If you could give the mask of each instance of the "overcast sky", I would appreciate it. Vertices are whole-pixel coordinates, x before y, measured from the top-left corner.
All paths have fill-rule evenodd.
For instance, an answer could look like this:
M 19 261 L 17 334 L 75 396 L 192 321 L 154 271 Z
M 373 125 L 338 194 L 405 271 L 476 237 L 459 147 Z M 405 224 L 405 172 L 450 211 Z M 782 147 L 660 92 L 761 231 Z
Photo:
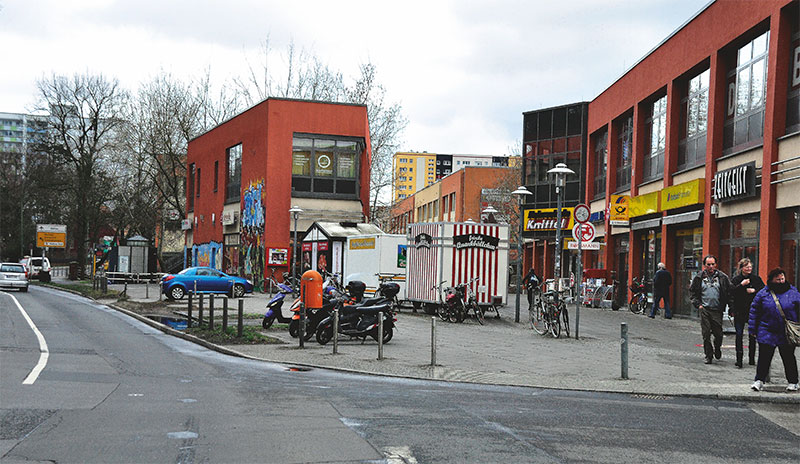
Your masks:
M 0 76 L 0 112 L 29 112 L 36 97 L 35 80 L 53 74 L 98 73 L 117 78 L 130 90 L 164 70 L 184 79 L 200 76 L 207 67 L 219 81 L 247 73 L 246 59 L 253 60 L 267 36 L 273 49 L 282 52 L 290 41 L 315 54 L 346 76 L 356 76 L 359 63 L 371 62 L 377 66 L 379 80 L 387 88 L 389 100 L 401 102 L 409 124 L 402 137 L 401 149 L 445 153 L 501 155 L 521 139 L 523 111 L 593 99 L 643 56 L 707 4 L 708 0 L 519 0 L 405 1 L 141 0 L 0 0 L 0 49 L 3 55 Z

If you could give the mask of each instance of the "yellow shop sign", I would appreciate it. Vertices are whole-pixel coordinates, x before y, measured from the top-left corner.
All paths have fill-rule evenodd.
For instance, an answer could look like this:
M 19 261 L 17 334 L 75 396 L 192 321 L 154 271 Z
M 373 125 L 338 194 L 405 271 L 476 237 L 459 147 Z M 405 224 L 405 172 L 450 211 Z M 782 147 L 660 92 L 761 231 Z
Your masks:
M 642 195 L 631 197 L 629 204 L 629 217 L 636 217 L 654 213 L 661 211 L 659 203 L 661 191 L 654 192 Z
M 696 204 L 704 203 L 705 188 L 705 179 L 700 178 L 691 181 L 665 188 L 661 190 L 661 206 L 663 210 L 667 210 L 679 208 Z
M 609 219 L 611 225 L 620 226 L 627 226 L 629 223 L 629 206 L 630 196 L 626 195 L 611 195 L 611 201 L 608 207 Z
M 354 238 L 350 240 L 350 249 L 353 250 L 371 249 L 375 249 L 375 245 L 376 245 L 374 236 L 367 238 Z

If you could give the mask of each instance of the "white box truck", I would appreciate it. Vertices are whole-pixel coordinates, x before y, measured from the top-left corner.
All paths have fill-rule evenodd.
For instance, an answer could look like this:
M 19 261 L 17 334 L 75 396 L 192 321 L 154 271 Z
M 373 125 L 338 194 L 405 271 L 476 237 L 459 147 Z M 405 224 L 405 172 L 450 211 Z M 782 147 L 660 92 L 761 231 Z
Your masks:
M 442 288 L 468 282 L 474 278 L 478 278 L 477 284 L 474 288 L 479 305 L 496 307 L 506 304 L 507 294 L 509 236 L 508 226 L 504 224 L 488 224 L 468 222 L 460 223 L 441 222 L 410 224 L 407 229 L 408 250 L 408 262 L 406 270 L 406 299 L 417 308 L 423 307 L 431 314 L 441 302 L 441 292 L 437 287 L 441 282 Z
M 366 294 L 374 294 L 381 281 L 398 283 L 401 288 L 397 298 L 402 300 L 406 285 L 406 253 L 407 243 L 405 235 L 393 234 L 369 234 L 363 235 L 349 236 L 345 245 L 344 256 L 344 269 L 342 282 L 346 285 L 350 280 L 361 280 L 367 285 Z

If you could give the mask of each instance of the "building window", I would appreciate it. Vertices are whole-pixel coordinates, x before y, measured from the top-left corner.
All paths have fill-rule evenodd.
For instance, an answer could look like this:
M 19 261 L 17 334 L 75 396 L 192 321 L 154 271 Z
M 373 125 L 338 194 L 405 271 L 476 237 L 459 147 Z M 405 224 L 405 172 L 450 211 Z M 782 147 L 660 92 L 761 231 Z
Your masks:
M 358 198 L 358 177 L 360 156 L 363 150 L 364 143 L 360 140 L 309 135 L 297 136 L 293 137 L 293 146 L 292 191 L 298 196 L 306 196 L 313 197 L 334 195 L 338 197 Z M 400 172 L 405 172 L 403 167 Z
M 632 154 L 632 145 L 633 123 L 632 116 L 628 116 L 621 122 L 618 136 L 619 140 L 617 151 L 617 191 L 625 190 L 630 187 L 631 182 Z
M 709 90 L 709 81 L 710 71 L 706 70 L 689 81 L 687 95 L 681 102 L 681 122 L 677 169 L 681 170 L 703 165 L 705 161 L 706 149 Z
M 737 53 L 737 67 L 728 76 L 728 100 L 723 137 L 723 155 L 728 154 L 760 144 L 763 140 L 763 122 L 765 110 L 768 43 L 769 31 L 740 47 Z
M 788 134 L 800 131 L 800 32 L 796 23 L 793 35 L 793 41 L 789 49 L 789 62 L 791 75 L 789 81 L 789 90 L 787 95 L 786 134 Z
M 650 136 L 648 140 L 648 148 L 645 153 L 644 164 L 643 180 L 647 181 L 663 177 L 666 131 L 667 99 L 665 95 L 653 103 L 651 111 L 651 116 L 647 119 L 646 124 Z
M 216 192 L 218 191 L 218 175 L 219 161 L 215 161 L 214 166 L 214 184 L 213 191 Z
M 594 192 L 595 198 L 601 198 L 605 196 L 606 190 L 606 173 L 608 158 L 607 142 L 608 134 L 606 129 L 601 135 L 597 137 L 595 144 L 595 165 L 594 188 Z
M 400 173 L 404 173 L 407 172 L 407 168 L 403 167 L 400 168 Z
M 193 162 L 189 167 L 188 174 L 188 184 L 187 188 L 188 196 L 188 211 L 193 211 L 194 204 L 194 200 L 195 182 L 196 166 Z
M 232 147 L 227 150 L 227 159 L 226 163 L 227 167 L 226 174 L 226 202 L 235 201 L 239 201 L 240 197 L 241 183 L 241 168 L 242 144 L 239 144 Z

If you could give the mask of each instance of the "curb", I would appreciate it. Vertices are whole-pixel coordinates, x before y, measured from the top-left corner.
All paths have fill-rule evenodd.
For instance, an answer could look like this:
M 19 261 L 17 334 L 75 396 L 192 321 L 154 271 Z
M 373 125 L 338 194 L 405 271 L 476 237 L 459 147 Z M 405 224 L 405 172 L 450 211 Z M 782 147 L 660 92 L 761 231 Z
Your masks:
M 437 379 L 419 376 L 372 372 L 355 369 L 298 362 L 277 361 L 248 355 L 177 330 L 141 315 L 111 303 L 103 303 L 80 294 L 79 292 L 50 285 L 42 285 L 50 288 L 75 294 L 105 305 L 163 332 L 220 353 L 245 359 L 283 365 L 304 367 L 371 376 L 409 379 L 441 383 L 457 383 L 475 385 L 488 385 L 568 391 L 631 395 L 657 395 L 661 397 L 708 399 L 749 403 L 778 404 L 800 404 L 800 395 L 792 393 L 790 397 L 780 396 L 749 396 L 741 394 L 729 394 L 679 393 L 669 394 L 635 390 L 625 391 L 603 389 L 581 388 L 571 388 L 503 382 L 497 383 L 488 383 L 459 379 Z M 768 391 L 767 395 L 774 394 Z

